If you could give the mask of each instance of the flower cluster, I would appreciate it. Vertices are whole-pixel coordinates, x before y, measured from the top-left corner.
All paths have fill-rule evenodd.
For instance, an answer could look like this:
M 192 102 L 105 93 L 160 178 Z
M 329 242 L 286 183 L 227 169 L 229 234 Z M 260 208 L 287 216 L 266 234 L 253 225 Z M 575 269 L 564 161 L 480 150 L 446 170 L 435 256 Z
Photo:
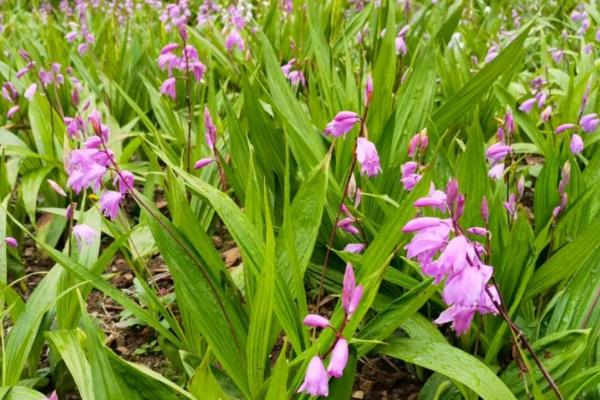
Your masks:
M 168 4 L 163 10 L 159 18 L 164 25 L 166 31 L 169 32 L 174 28 L 180 29 L 187 24 L 187 22 L 191 15 L 191 11 L 189 9 L 188 0 L 178 0 L 176 3 Z
M 428 196 L 419 199 L 415 202 L 414 207 L 438 209 L 446 218 L 422 216 L 410 220 L 402 229 L 404 233 L 415 233 L 414 237 L 406 247 L 408 257 L 418 261 L 424 274 L 434 278 L 437 285 L 444 280 L 443 300 L 449 307 L 434 321 L 439 324 L 452 322 L 452 327 L 459 335 L 467 331 L 476 312 L 483 314 L 497 314 L 498 294 L 495 287 L 489 283 L 493 272 L 492 267 L 485 264 L 481 257 L 486 254 L 484 247 L 478 242 L 470 239 L 466 234 L 477 236 L 489 237 L 488 229 L 481 227 L 473 227 L 463 230 L 458 223 L 464 210 L 465 198 L 459 192 L 456 180 L 450 180 L 445 191 L 437 190 L 432 186 Z
M 555 133 L 559 134 L 569 130 L 580 128 L 583 132 L 588 133 L 593 133 L 597 129 L 600 124 L 600 119 L 596 113 L 591 113 L 585 115 L 581 117 L 579 121 L 579 125 L 572 123 L 566 123 L 562 124 L 556 128 Z M 576 133 L 572 133 L 570 141 L 570 150 L 573 155 L 579 154 L 583 151 L 584 147 L 584 143 L 582 137 Z
M 343 331 L 347 323 L 358 307 L 363 294 L 363 285 L 356 285 L 353 268 L 351 264 L 347 264 L 343 280 L 342 299 L 342 305 L 344 313 L 344 320 L 339 328 L 335 328 L 327 318 L 317 314 L 308 314 L 304 320 L 304 324 L 310 327 L 321 328 L 330 328 L 336 330 L 336 341 L 327 353 L 324 356 L 316 355 L 311 359 L 307 369 L 304 381 L 297 392 L 306 393 L 313 396 L 328 396 L 329 392 L 329 381 L 330 377 L 339 378 L 342 376 L 348 361 L 349 353 L 349 346 L 348 341 L 343 335 Z M 327 368 L 325 368 L 323 361 L 331 354 Z
M 305 87 L 306 83 L 305 77 L 302 71 L 298 67 L 296 58 L 292 58 L 289 62 L 281 67 L 282 72 L 286 78 L 290 81 L 292 85 L 297 86 L 300 84 Z
M 545 80 L 540 77 L 536 77 L 532 82 L 532 86 L 535 91 L 534 96 L 526 100 L 519 106 L 519 110 L 527 114 L 531 112 L 531 111 L 535 104 L 540 110 L 544 106 L 547 98 L 547 94 L 543 91 L 543 87 Z
M 70 137 L 80 139 L 82 146 L 70 152 L 67 159 L 65 168 L 68 175 L 67 185 L 77 193 L 90 188 L 96 193 L 101 193 L 98 204 L 104 215 L 113 220 L 117 217 L 121 203 L 126 193 L 133 189 L 134 177 L 130 171 L 116 170 L 112 184 L 118 190 L 105 190 L 105 181 L 109 174 L 110 169 L 116 165 L 113 154 L 108 147 L 109 128 L 102 123 L 98 111 L 94 110 L 89 115 L 88 122 L 92 129 L 92 135 L 85 137 L 86 125 L 80 116 L 73 118 L 64 118 Z
M 70 31 L 64 36 L 68 43 L 72 43 L 79 39 L 80 42 L 77 47 L 77 50 L 80 55 L 84 54 L 89 50 L 89 46 L 95 42 L 95 38 L 89 29 L 86 15 L 88 7 L 87 3 L 83 1 L 78 1 L 75 5 L 78 22 L 72 21 L 69 23 Z M 68 2 L 66 2 L 66 7 L 70 8 Z
M 170 43 L 163 47 L 157 61 L 158 65 L 161 70 L 167 70 L 169 76 L 161 85 L 159 93 L 170 96 L 174 101 L 177 97 L 176 90 L 176 79 L 173 74 L 174 69 L 193 76 L 196 81 L 201 81 L 206 70 L 205 66 L 199 59 L 196 49 L 190 45 L 186 45 L 181 51 L 180 55 L 175 52 L 183 47 L 176 43 Z

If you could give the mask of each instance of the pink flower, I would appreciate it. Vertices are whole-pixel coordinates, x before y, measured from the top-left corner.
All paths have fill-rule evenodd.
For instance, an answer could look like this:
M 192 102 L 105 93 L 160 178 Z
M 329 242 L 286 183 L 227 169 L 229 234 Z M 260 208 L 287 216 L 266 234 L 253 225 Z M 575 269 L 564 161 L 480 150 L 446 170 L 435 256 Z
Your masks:
M 500 163 L 492 167 L 488 172 L 488 177 L 489 177 L 494 180 L 500 180 L 504 172 L 504 164 Z
M 488 160 L 491 164 L 495 164 L 505 159 L 507 155 L 509 155 L 512 151 L 512 147 L 508 146 L 501 143 L 496 143 L 489 147 L 486 152 L 486 156 Z
M 342 136 L 348 133 L 361 119 L 356 113 L 348 111 L 342 111 L 337 114 L 332 121 L 330 121 L 324 131 L 325 135 L 330 135 L 334 137 Z
M 122 170 L 115 178 L 115 184 L 118 184 L 118 188 L 120 193 L 124 193 L 128 192 L 134 188 L 134 176 L 131 172 L 126 170 Z
M 492 274 L 492 268 L 481 264 L 480 268 L 471 266 L 464 268 L 458 273 L 452 275 L 446 283 L 443 293 L 444 302 L 449 305 L 475 306 L 480 296 Z
M 73 227 L 73 234 L 76 239 L 79 250 L 80 252 L 83 244 L 91 245 L 97 237 L 98 233 L 94 229 L 87 225 L 83 224 L 78 224 Z
M 411 191 L 422 178 L 420 174 L 416 173 L 418 166 L 417 162 L 410 161 L 405 163 L 401 166 L 401 170 L 402 176 L 401 181 L 405 190 Z
M 234 51 L 233 50 L 233 48 L 236 47 L 241 51 L 243 52 L 245 47 L 244 41 L 240 33 L 237 29 L 233 28 L 235 29 L 231 29 L 225 40 L 225 45 L 228 52 Z
M 354 225 L 355 219 L 352 217 L 348 217 L 338 221 L 338 222 L 336 226 L 341 229 L 351 234 L 357 235 L 359 232 L 358 228 Z
M 14 237 L 6 236 L 4 240 L 7 246 L 14 248 L 15 248 L 18 246 L 18 242 Z
M 434 190 L 436 189 L 432 185 L 428 196 L 417 199 L 413 205 L 416 207 L 436 207 L 443 211 L 447 203 L 447 196 L 445 192 L 438 190 Z
M 444 223 L 440 218 L 432 217 L 419 217 L 411 220 L 406 223 L 402 229 L 403 233 L 409 233 L 433 227 L 436 227 Z
M 381 172 L 381 169 L 378 154 L 374 144 L 366 139 L 359 136 L 356 143 L 356 154 L 357 160 L 361 166 L 361 173 L 362 175 L 366 174 L 370 177 L 375 176 Z
M 570 146 L 570 150 L 573 155 L 575 155 L 579 154 L 583 151 L 584 147 L 584 144 L 582 138 L 577 134 L 573 134 L 571 137 Z
M 322 328 L 325 328 L 331 325 L 328 319 L 322 316 L 315 314 L 308 314 L 305 318 L 303 322 L 306 326 Z
M 37 89 L 37 84 L 33 83 L 26 89 L 24 93 L 24 97 L 29 100 L 31 100 L 35 94 Z
M 549 104 L 542 112 L 541 111 L 540 117 L 542 121 L 547 122 L 551 117 L 553 109 L 552 108 Z
M 474 307 L 465 307 L 453 305 L 441 313 L 440 315 L 434 322 L 439 325 L 447 323 L 452 321 L 452 328 L 459 336 L 468 331 L 476 310 Z
M 348 342 L 344 338 L 340 337 L 337 341 L 332 351 L 331 356 L 327 370 L 330 376 L 334 377 L 339 378 L 343 375 L 343 372 L 347 364 L 349 355 Z
M 308 366 L 303 384 L 299 387 L 298 393 L 305 393 L 314 396 L 328 396 L 329 392 L 328 387 L 329 376 L 320 357 L 315 355 L 311 360 Z
M 116 219 L 119 212 L 121 202 L 123 198 L 123 194 L 119 192 L 115 191 L 107 191 L 100 197 L 99 204 L 100 209 L 106 217 L 112 220 Z
M 48 396 L 48 400 L 59 400 L 58 396 L 56 392 L 57 391 L 53 391 L 51 395 L 50 396 L 49 398 Z
M 525 113 L 529 113 L 536 102 L 537 101 L 536 98 L 530 98 L 524 102 L 519 106 L 519 110 Z
M 176 100 L 176 79 L 173 77 L 171 77 L 167 79 L 161 84 L 160 91 L 161 94 L 170 96 L 173 100 Z
M 364 249 L 365 245 L 362 243 L 349 243 L 344 247 L 343 251 L 350 253 L 361 253 Z
M 408 149 L 408 157 L 414 157 L 417 151 L 423 152 L 427 149 L 429 142 L 426 129 L 424 129 L 416 134 L 410 139 Z
M 371 102 L 373 94 L 373 80 L 371 75 L 370 72 L 367 76 L 364 91 L 364 100 L 363 100 L 365 107 Z
M 110 161 L 103 152 L 96 149 L 81 149 L 75 150 L 70 153 L 66 169 L 69 175 L 67 184 L 77 193 L 86 188 L 91 186 L 96 191 L 100 186 L 107 166 Z
M 194 168 L 197 169 L 201 169 L 215 161 L 214 158 L 210 158 L 204 158 L 199 160 L 194 164 Z
M 587 133 L 588 133 L 592 132 L 596 130 L 600 123 L 600 119 L 598 118 L 596 113 L 591 113 L 593 114 L 588 114 L 582 117 L 579 122 L 583 130 Z
M 12 119 L 13 116 L 19 111 L 20 107 L 17 105 L 15 105 L 10 108 L 7 113 L 6 116 L 8 119 Z
M 205 105 L 204 114 L 205 136 L 205 140 L 210 150 L 214 151 L 216 141 L 217 137 L 217 131 L 216 127 L 213 122 L 209 109 Z
M 359 304 L 362 297 L 363 291 L 362 285 L 356 286 L 355 278 L 352 265 L 348 263 L 345 271 L 343 283 L 342 296 L 342 304 L 347 315 L 349 316 L 353 314 L 356 310 Z
M 559 134 L 567 130 L 572 129 L 576 127 L 576 125 L 572 123 L 566 123 L 557 127 L 555 131 L 556 134 Z
M 49 184 L 50 188 L 58 194 L 63 197 L 67 197 L 67 195 L 66 193 L 60 185 L 56 182 L 50 179 L 47 179 L 47 183 Z

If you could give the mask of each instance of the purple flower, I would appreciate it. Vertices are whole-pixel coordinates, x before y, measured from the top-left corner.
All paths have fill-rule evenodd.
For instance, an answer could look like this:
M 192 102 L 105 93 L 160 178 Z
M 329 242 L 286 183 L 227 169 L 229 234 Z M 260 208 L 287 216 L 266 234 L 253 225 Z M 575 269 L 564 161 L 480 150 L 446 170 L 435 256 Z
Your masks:
M 306 326 L 312 327 L 325 328 L 331 325 L 328 319 L 322 316 L 315 314 L 308 314 L 305 318 L 303 322 Z
M 20 107 L 17 105 L 13 106 L 8 110 L 8 111 L 6 115 L 7 118 L 10 119 L 19 111 Z
M 296 65 L 296 59 L 291 59 L 288 63 L 281 67 L 282 72 L 285 77 L 289 79 L 292 85 L 296 86 L 300 84 L 304 87 L 306 83 L 304 75 L 300 70 L 292 68 Z
M 335 116 L 333 120 L 328 123 L 324 131 L 325 135 L 330 135 L 334 137 L 342 136 L 348 133 L 361 119 L 356 113 L 348 111 L 341 111 Z
M 432 217 L 419 217 L 411 220 L 406 223 L 402 229 L 403 233 L 409 233 L 433 227 L 436 227 L 444 223 L 440 218 Z
M 67 195 L 61 186 L 56 182 L 50 179 L 47 179 L 47 182 L 53 191 L 54 191 L 58 194 L 63 197 L 67 197 Z
M 420 132 L 416 134 L 410 139 L 408 149 L 408 157 L 414 157 L 417 151 L 423 152 L 427 149 L 429 141 L 427 136 L 427 132 L 425 129 Z
M 217 131 L 216 127 L 213 122 L 209 109 L 205 105 L 204 114 L 205 136 L 205 140 L 210 150 L 214 151 L 216 141 L 217 137 Z
M 170 96 L 173 100 L 176 100 L 176 79 L 173 77 L 171 77 L 167 79 L 161 84 L 160 91 L 161 94 Z
M 593 114 L 588 114 L 582 117 L 579 122 L 582 128 L 586 133 L 590 133 L 596 130 L 598 126 L 600 123 L 600 119 L 598 118 L 596 113 L 591 113 Z
M 557 127 L 555 131 L 556 134 L 559 134 L 567 130 L 572 129 L 576 127 L 576 125 L 572 123 L 566 123 Z
M 480 227 L 472 227 L 467 229 L 467 232 L 474 235 L 481 236 L 488 236 L 491 234 L 490 233 L 487 229 Z
M 525 113 L 529 113 L 536 102 L 537 101 L 536 98 L 530 98 L 524 102 L 519 106 L 519 110 Z
M 245 46 L 244 41 L 239 31 L 240 30 L 233 28 L 235 29 L 231 29 L 225 40 L 225 45 L 228 52 L 232 51 L 234 47 L 236 47 L 241 51 L 243 52 Z
M 81 149 L 75 150 L 70 153 L 66 169 L 69 175 L 67 183 L 77 194 L 86 188 L 91 186 L 96 191 L 100 186 L 107 166 L 110 161 L 105 152 L 94 149 Z
M 348 262 L 345 272 L 343 281 L 342 296 L 342 303 L 345 311 L 348 316 L 352 315 L 356 310 L 359 304 L 362 297 L 363 291 L 362 285 L 356 286 L 355 278 L 353 269 L 352 265 Z
M 364 91 L 364 98 L 363 103 L 364 101 L 364 106 L 367 107 L 370 103 L 372 98 L 373 92 L 373 80 L 371 75 L 370 72 L 367 76 Z
M 122 170 L 117 175 L 114 183 L 118 185 L 119 192 L 124 193 L 128 192 L 134 188 L 134 176 L 131 172 L 126 170 Z
M 489 208 L 487 198 L 484 196 L 482 199 L 480 207 L 480 211 L 482 218 L 486 224 L 486 226 L 489 221 Z
M 459 273 L 452 275 L 446 283 L 443 293 L 444 302 L 449 305 L 475 306 L 479 300 L 480 296 L 492 274 L 492 268 L 481 264 L 478 268 L 470 266 L 462 269 Z
M 459 336 L 468 331 L 476 310 L 474 307 L 465 307 L 453 305 L 441 313 L 440 315 L 434 322 L 439 325 L 447 323 L 452 321 L 452 328 Z
M 489 162 L 493 165 L 505 159 L 507 155 L 508 155 L 512 152 L 512 148 L 510 146 L 500 143 L 496 143 L 489 147 L 486 152 L 486 156 Z
M 510 218 L 516 219 L 517 215 L 517 201 L 516 197 L 514 193 L 511 193 L 509 196 L 508 201 L 504 202 L 503 206 L 507 211 Z
M 31 100 L 35 94 L 37 89 L 37 84 L 33 83 L 26 89 L 24 93 L 24 97 L 29 100 Z
M 578 134 L 574 134 L 571 136 L 570 145 L 570 150 L 573 155 L 575 155 L 579 154 L 583 151 L 584 147 L 584 144 L 582 139 Z
M 351 234 L 357 235 L 359 232 L 358 228 L 354 225 L 355 220 L 354 218 L 350 216 L 339 221 L 338 222 L 336 226 L 341 229 Z
M 15 86 L 10 82 L 5 82 L 2 86 L 1 93 L 2 91 L 2 97 L 6 99 L 7 101 L 14 102 L 18 97 L 18 92 Z
M 555 63 L 559 64 L 563 60 L 564 54 L 563 50 L 559 49 L 555 49 L 551 51 L 551 55 Z
M 552 112 L 553 110 L 551 106 L 549 105 L 542 111 L 540 116 L 542 121 L 547 122 L 551 117 Z
M 209 158 L 203 158 L 199 160 L 194 164 L 194 168 L 197 169 L 201 169 L 215 161 L 215 159 L 213 158 L 207 157 Z
M 488 171 L 488 177 L 489 177 L 494 180 L 498 180 L 501 179 L 504 173 L 504 164 L 500 163 L 499 163 L 494 166 Z
M 413 205 L 416 207 L 436 207 L 443 211 L 447 203 L 447 196 L 445 192 L 439 190 L 435 190 L 432 184 L 432 186 L 428 196 L 417 199 Z
M 119 212 L 121 202 L 123 198 L 123 194 L 119 192 L 115 191 L 107 191 L 100 197 L 99 204 L 100 209 L 106 217 L 112 220 L 116 219 Z
M 7 246 L 14 248 L 15 248 L 18 246 L 18 242 L 14 237 L 6 236 L 4 240 Z
M 91 245 L 97 237 L 98 233 L 94 229 L 87 225 L 83 224 L 78 224 L 73 227 L 73 234 L 77 242 L 78 247 L 80 252 L 83 244 Z
M 349 351 L 347 342 L 344 338 L 340 337 L 337 341 L 332 351 L 331 356 L 327 370 L 330 376 L 338 378 L 342 376 L 348 361 Z
M 362 243 L 349 243 L 344 247 L 343 251 L 350 253 L 361 253 L 364 249 L 365 245 Z
M 405 190 L 411 191 L 422 178 L 420 174 L 416 173 L 418 166 L 416 162 L 411 161 L 407 162 L 401 166 L 401 170 L 402 176 L 401 181 Z
M 305 393 L 314 396 L 328 396 L 329 392 L 328 387 L 329 376 L 320 357 L 315 355 L 311 360 L 308 366 L 303 384 L 299 387 L 298 393 Z
M 378 154 L 374 144 L 363 137 L 358 137 L 356 144 L 356 154 L 357 160 L 361 166 L 361 173 L 362 175 L 366 174 L 370 177 L 375 176 L 381 172 L 381 169 Z

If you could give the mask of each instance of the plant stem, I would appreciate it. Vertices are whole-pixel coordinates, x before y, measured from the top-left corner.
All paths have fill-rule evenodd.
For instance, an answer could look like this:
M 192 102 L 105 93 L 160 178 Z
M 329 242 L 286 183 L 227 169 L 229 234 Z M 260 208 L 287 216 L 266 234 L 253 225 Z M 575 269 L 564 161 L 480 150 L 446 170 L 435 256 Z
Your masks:
M 557 385 L 535 352 L 532 346 L 527 339 L 524 333 L 512 320 L 508 314 L 501 297 L 500 298 L 500 302 L 496 302 L 492 293 L 490 287 L 486 287 L 486 292 L 503 318 L 506 322 L 513 333 L 515 337 L 515 345 L 522 344 L 530 354 L 543 376 L 559 400 L 563 400 L 564 399 Z M 498 293 L 498 296 L 501 296 L 497 285 L 494 281 L 494 285 Z M 520 343 L 516 342 L 517 339 Z
M 192 145 L 191 137 L 192 123 L 192 107 L 190 95 L 190 82 L 191 80 L 189 66 L 189 61 L 187 51 L 187 42 L 184 34 L 182 37 L 184 47 L 183 52 L 185 60 L 186 68 L 185 96 L 187 108 L 187 130 L 186 159 L 186 170 L 191 173 L 192 167 L 191 155 Z

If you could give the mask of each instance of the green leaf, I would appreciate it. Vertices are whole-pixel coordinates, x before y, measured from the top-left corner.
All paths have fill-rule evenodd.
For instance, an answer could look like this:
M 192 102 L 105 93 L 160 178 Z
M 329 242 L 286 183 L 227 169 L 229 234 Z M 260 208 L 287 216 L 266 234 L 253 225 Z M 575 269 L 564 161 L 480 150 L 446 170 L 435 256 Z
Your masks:
M 388 345 L 377 349 L 382 353 L 431 370 L 446 376 L 463 384 L 476 393 L 484 400 L 508 400 L 516 398 L 508 387 L 484 364 L 469 354 L 448 344 L 431 342 L 418 339 L 411 339 L 401 338 L 393 341 Z

